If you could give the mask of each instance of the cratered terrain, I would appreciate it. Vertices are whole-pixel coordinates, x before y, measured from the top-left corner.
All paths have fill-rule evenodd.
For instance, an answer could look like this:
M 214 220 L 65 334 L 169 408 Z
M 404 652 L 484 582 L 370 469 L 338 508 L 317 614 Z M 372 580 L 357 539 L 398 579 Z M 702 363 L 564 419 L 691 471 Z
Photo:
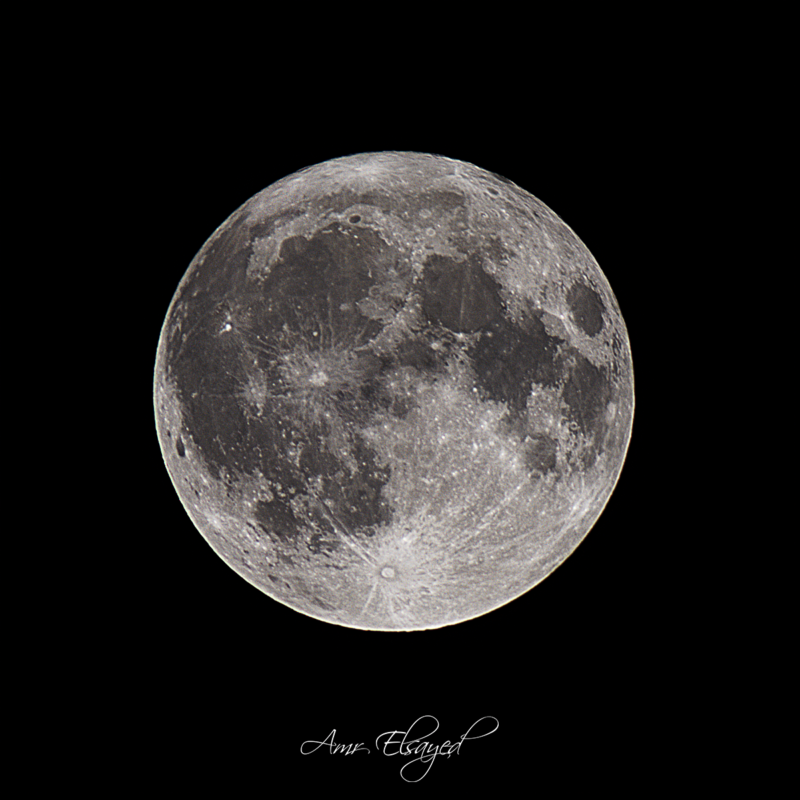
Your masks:
M 246 202 L 217 229 L 191 263 L 168 309 L 158 346 L 154 379 L 156 426 L 164 460 L 182 504 L 213 550 L 241 576 L 275 600 L 312 617 L 345 626 L 373 630 L 418 630 L 454 624 L 494 610 L 534 587 L 568 557 L 598 519 L 620 475 L 631 432 L 634 403 L 632 363 L 627 332 L 610 285 L 585 245 L 551 210 L 517 184 L 465 162 L 413 152 L 358 154 L 318 164 L 281 179 Z

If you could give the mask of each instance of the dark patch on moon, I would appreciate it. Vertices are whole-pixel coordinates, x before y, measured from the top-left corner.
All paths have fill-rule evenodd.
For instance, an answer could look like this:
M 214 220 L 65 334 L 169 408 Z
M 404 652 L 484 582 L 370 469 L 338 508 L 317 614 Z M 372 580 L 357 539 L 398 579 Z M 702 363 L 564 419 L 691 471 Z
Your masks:
M 587 335 L 592 336 L 596 335 L 602 330 L 604 306 L 600 297 L 596 291 L 584 283 L 578 280 L 570 289 L 566 297 L 572 317 L 576 323 Z
M 276 499 L 271 501 L 260 500 L 256 504 L 254 516 L 266 534 L 277 538 L 281 541 L 286 542 L 296 537 L 298 532 L 298 522 L 289 504 Z
M 531 435 L 525 443 L 524 450 L 526 467 L 534 473 L 545 474 L 556 469 L 558 446 L 557 441 L 548 435 L 539 433 Z
M 606 433 L 605 410 L 612 397 L 612 386 L 606 369 L 594 365 L 578 352 L 573 350 L 569 356 L 568 375 L 563 388 L 562 398 L 567 407 L 569 417 L 583 434 L 586 442 L 586 447 L 581 457 L 581 466 L 585 469 L 590 468 L 596 461 Z
M 206 362 L 185 360 L 179 387 L 187 430 L 191 431 L 196 450 L 214 477 L 219 478 L 222 472 L 231 466 L 241 472 L 252 472 L 258 465 L 258 460 L 249 444 L 254 438 L 265 440 L 264 423 L 252 420 L 246 416 L 237 396 L 239 386 L 245 382 L 245 375 L 232 363 L 226 362 L 209 342 Z M 197 331 L 194 344 L 204 346 L 209 338 L 205 331 Z
M 308 328 L 310 324 L 325 325 L 325 331 L 318 331 L 318 346 L 323 346 L 326 334 L 335 335 L 340 345 L 351 345 L 376 333 L 381 326 L 360 313 L 357 303 L 365 297 L 381 275 L 373 273 L 373 268 L 384 260 L 387 247 L 373 230 L 363 229 L 354 237 L 348 228 L 333 222 L 309 239 L 302 236 L 293 236 L 283 241 L 277 262 L 263 284 L 260 294 L 269 299 L 266 305 L 266 319 L 262 319 L 262 328 L 267 331 L 280 330 L 284 324 L 297 333 L 314 334 Z
M 545 387 L 555 386 L 561 376 L 557 358 L 562 340 L 547 333 L 539 311 L 533 310 L 522 320 L 515 323 L 503 315 L 496 317 L 488 326 L 470 353 L 479 386 L 490 399 L 508 404 L 513 411 L 520 413 L 525 409 L 533 381 Z
M 316 475 L 334 475 L 339 466 L 339 461 L 328 449 L 324 444 L 328 433 L 322 427 L 310 426 L 307 430 L 302 442 L 299 460 L 299 467 L 305 478 L 309 479 Z
M 435 351 L 431 346 L 431 340 L 426 337 L 417 337 L 404 340 L 397 348 L 393 356 L 393 361 L 399 366 L 411 367 L 421 373 L 437 373 L 443 368 L 445 361 L 441 348 Z
M 563 390 L 563 398 L 569 409 L 570 415 L 584 434 L 590 435 L 594 434 L 611 395 L 610 386 L 605 369 L 594 365 L 577 351 L 572 350 L 569 357 L 571 364 Z
M 440 323 L 452 331 L 472 333 L 486 326 L 499 316 L 502 310 L 498 283 L 485 272 L 477 254 L 472 253 L 462 262 L 443 255 L 432 255 L 426 258 L 421 291 L 423 312 L 430 321 Z

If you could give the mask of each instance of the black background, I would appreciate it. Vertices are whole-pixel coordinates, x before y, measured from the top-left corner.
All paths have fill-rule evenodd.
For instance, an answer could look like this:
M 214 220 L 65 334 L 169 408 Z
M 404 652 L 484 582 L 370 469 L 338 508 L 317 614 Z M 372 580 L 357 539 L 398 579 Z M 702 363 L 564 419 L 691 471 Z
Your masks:
M 400 759 L 378 755 L 374 737 L 385 731 L 408 728 L 420 715 L 435 715 L 441 727 L 431 741 L 455 740 L 482 716 L 494 716 L 501 726 L 492 736 L 463 746 L 460 756 L 436 761 L 420 785 L 435 791 L 535 783 L 540 775 L 562 774 L 567 782 L 577 769 L 601 783 L 620 785 L 626 760 L 646 761 L 664 742 L 661 722 L 690 649 L 674 599 L 682 568 L 668 554 L 673 531 L 665 496 L 673 461 L 659 437 L 666 352 L 659 326 L 665 307 L 663 283 L 658 281 L 661 198 L 653 186 L 669 180 L 669 164 L 662 159 L 663 135 L 637 115 L 635 128 L 606 106 L 577 115 L 555 115 L 519 104 L 490 119 L 443 108 L 433 116 L 407 112 L 401 98 L 392 112 L 380 105 L 320 113 L 290 99 L 294 113 L 212 115 L 201 103 L 151 109 L 144 103 L 126 135 L 134 194 L 127 222 L 136 227 L 132 325 L 136 344 L 130 371 L 129 440 L 139 456 L 126 513 L 132 535 L 112 595 L 118 607 L 113 663 L 120 672 L 109 702 L 123 698 L 134 721 L 146 723 L 145 770 L 163 768 L 176 788 L 189 773 L 196 778 L 219 773 L 250 787 L 252 780 L 291 780 L 295 788 L 401 789 Z M 159 450 L 152 409 L 152 372 L 161 324 L 180 278 L 207 238 L 240 205 L 268 184 L 305 166 L 346 154 L 382 150 L 418 150 L 465 160 L 509 178 L 542 200 L 573 228 L 598 261 L 618 299 L 631 336 L 637 404 L 629 453 L 616 489 L 600 519 L 574 554 L 540 585 L 504 607 L 476 620 L 430 632 L 380 633 L 352 630 L 308 618 L 267 598 L 228 568 L 195 530 L 171 484 Z M 364 742 L 372 754 L 300 756 L 301 742 L 325 737 L 335 728 L 337 743 Z

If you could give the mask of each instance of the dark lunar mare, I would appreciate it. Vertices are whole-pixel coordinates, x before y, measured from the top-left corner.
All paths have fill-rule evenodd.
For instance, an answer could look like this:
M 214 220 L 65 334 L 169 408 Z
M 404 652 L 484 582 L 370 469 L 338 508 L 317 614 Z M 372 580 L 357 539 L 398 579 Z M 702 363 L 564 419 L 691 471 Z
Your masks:
M 558 357 L 563 340 L 549 335 L 546 331 L 539 312 L 529 308 L 529 313 L 521 320 L 514 322 L 504 315 L 497 318 L 488 326 L 470 352 L 479 385 L 487 397 L 495 401 L 507 403 L 512 413 L 517 414 L 524 412 L 533 381 L 548 388 L 557 385 L 560 375 L 558 367 Z
M 376 525 L 388 521 L 389 510 L 380 493 L 389 476 L 357 431 L 386 400 L 378 390 L 378 373 L 385 365 L 369 354 L 355 364 L 352 383 L 323 398 L 335 417 L 347 423 L 349 455 L 347 462 L 329 450 L 330 425 L 305 418 L 279 368 L 281 360 L 300 349 L 309 353 L 335 349 L 346 353 L 369 341 L 381 328 L 381 324 L 362 315 L 356 304 L 384 281 L 386 268 L 396 265 L 389 247 L 374 231 L 331 224 L 310 237 L 294 236 L 283 241 L 275 266 L 261 282 L 249 279 L 246 272 L 253 239 L 242 237 L 240 221 L 224 231 L 183 286 L 169 318 L 166 357 L 167 374 L 177 388 L 185 420 L 184 437 L 190 436 L 202 461 L 213 477 L 233 484 L 240 476 L 259 474 L 282 490 L 255 504 L 254 518 L 266 533 L 285 543 L 297 538 L 311 524 L 315 532 L 309 545 L 314 551 L 333 546 L 330 516 L 349 531 L 370 534 Z M 298 519 L 292 497 L 306 492 L 313 478 L 319 478 L 323 487 L 320 500 L 329 512 L 327 517 L 310 507 L 304 520 Z M 241 394 L 255 372 L 263 376 L 266 398 L 260 414 L 249 407 Z M 301 452 L 296 461 L 289 457 L 290 449 Z M 226 321 L 233 319 L 231 331 L 225 332 Z
M 566 405 L 569 418 L 577 426 L 587 443 L 582 456 L 583 466 L 588 467 L 596 460 L 598 447 L 605 433 L 602 414 L 611 396 L 611 383 L 605 369 L 595 366 L 562 338 L 549 334 L 543 321 L 543 312 L 529 304 L 521 319 L 515 321 L 510 318 L 501 299 L 499 284 L 485 272 L 479 254 L 470 253 L 461 261 L 438 255 L 426 259 L 421 292 L 424 311 L 429 320 L 455 332 L 481 333 L 467 351 L 479 386 L 485 398 L 507 404 L 512 424 L 524 417 L 532 385 L 558 389 Z M 576 283 L 571 293 L 571 307 L 587 332 L 598 333 L 602 325 L 602 304 L 597 294 L 584 284 Z M 556 468 L 556 441 L 540 433 L 525 434 L 523 429 L 522 436 L 526 441 L 526 459 L 532 471 L 540 474 Z
M 463 261 L 440 255 L 430 255 L 425 262 L 421 291 L 423 311 L 428 319 L 439 323 L 451 331 L 471 333 L 484 328 L 501 314 L 502 308 L 499 291 L 501 286 L 485 272 L 479 254 L 472 252 Z

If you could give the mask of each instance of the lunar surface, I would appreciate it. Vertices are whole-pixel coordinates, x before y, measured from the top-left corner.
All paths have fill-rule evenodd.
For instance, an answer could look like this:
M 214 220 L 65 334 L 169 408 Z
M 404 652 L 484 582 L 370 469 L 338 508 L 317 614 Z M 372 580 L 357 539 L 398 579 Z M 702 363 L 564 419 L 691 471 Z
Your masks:
M 358 154 L 312 166 L 269 186 L 235 211 L 202 247 L 177 288 L 161 331 L 154 374 L 155 424 L 167 469 L 188 515 L 216 553 L 241 576 L 272 598 L 310 617 L 349 627 L 374 630 L 419 630 L 454 624 L 489 612 L 530 590 L 566 559 L 596 522 L 618 480 L 630 439 L 634 402 L 632 365 L 627 331 L 608 281 L 583 243 L 548 207 L 511 181 L 464 162 L 410 151 Z

